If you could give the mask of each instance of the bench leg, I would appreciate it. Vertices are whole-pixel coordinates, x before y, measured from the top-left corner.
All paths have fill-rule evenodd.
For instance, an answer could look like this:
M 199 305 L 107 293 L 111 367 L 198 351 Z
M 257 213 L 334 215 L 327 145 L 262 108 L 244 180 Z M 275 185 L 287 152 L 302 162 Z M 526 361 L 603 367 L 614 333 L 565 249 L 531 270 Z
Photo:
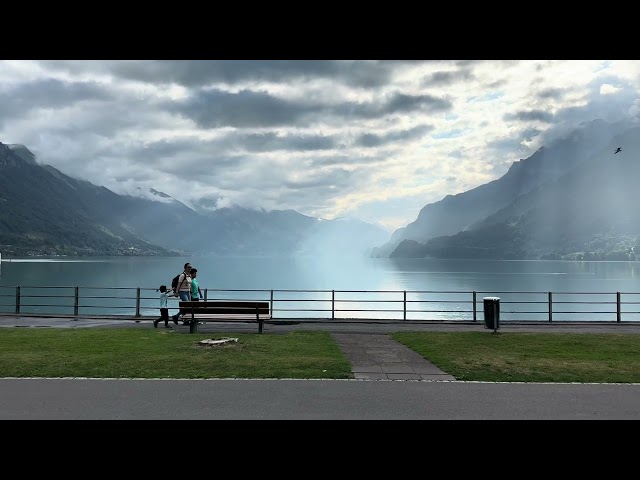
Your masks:
M 198 322 L 197 321 L 192 319 L 190 323 L 190 333 L 197 333 L 197 326 Z
M 261 320 L 259 320 L 259 334 L 262 334 L 263 332 L 263 321 Z

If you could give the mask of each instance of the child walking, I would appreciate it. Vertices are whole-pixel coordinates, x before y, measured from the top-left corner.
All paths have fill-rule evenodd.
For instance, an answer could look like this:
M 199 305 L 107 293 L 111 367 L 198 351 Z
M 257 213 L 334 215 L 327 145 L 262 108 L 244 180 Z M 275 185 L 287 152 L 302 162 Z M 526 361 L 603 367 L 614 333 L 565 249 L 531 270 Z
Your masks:
M 191 288 L 191 301 L 198 301 L 204 298 L 201 290 L 197 278 L 197 269 L 192 267 L 191 274 L 192 279 Z
M 160 291 L 160 318 L 159 318 L 153 322 L 154 328 L 157 328 L 158 324 L 161 320 L 164 320 L 165 328 L 169 328 L 169 317 L 167 301 L 168 297 L 173 297 L 175 296 L 171 290 L 167 290 L 167 288 L 165 285 L 161 285 L 158 290 Z

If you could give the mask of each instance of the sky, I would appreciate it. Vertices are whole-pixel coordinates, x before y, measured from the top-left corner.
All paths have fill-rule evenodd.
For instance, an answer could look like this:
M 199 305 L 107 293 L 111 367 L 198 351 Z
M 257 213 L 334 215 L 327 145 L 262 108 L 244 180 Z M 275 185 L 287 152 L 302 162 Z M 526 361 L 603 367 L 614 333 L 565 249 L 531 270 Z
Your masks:
M 415 220 L 421 207 L 502 177 L 514 161 L 527 158 L 543 145 L 548 146 L 584 122 L 600 118 L 613 122 L 640 118 L 640 60 L 441 60 L 419 61 L 397 60 L 271 60 L 0 60 L 0 143 L 25 145 L 40 162 L 118 193 L 145 196 L 152 189 L 162 192 L 196 209 L 213 209 L 233 206 L 271 210 L 295 210 L 306 215 L 327 219 L 350 217 L 378 225 L 391 232 Z

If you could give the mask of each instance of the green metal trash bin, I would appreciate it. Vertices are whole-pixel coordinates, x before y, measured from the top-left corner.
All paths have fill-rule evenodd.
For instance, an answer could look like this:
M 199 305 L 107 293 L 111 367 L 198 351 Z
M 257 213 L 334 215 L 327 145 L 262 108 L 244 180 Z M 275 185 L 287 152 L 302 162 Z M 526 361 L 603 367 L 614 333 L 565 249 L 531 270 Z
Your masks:
M 483 297 L 484 314 L 484 318 L 485 328 L 497 330 L 499 328 L 500 312 L 500 297 Z

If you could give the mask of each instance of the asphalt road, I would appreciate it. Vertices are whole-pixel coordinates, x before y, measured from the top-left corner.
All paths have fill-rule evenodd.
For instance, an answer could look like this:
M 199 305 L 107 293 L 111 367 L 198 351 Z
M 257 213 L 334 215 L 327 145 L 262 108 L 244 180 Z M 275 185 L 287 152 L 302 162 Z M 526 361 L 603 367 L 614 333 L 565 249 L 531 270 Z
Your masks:
M 538 420 L 563 419 L 567 420 L 640 419 L 640 384 L 557 384 L 338 380 L 150 380 L 105 379 L 0 379 L 0 419 L 29 420 L 272 420 Z

